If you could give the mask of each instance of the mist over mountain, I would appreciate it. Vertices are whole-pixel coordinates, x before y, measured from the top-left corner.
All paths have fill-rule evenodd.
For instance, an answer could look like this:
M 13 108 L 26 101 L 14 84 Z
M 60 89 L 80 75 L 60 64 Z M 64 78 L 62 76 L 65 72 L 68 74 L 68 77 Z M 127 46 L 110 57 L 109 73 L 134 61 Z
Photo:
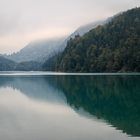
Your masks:
M 56 38 L 48 40 L 41 40 L 32 42 L 18 52 L 11 55 L 1 55 L 0 61 L 1 63 L 1 70 L 33 71 L 41 70 L 54 71 L 82 72 L 103 72 L 134 71 L 139 71 L 139 20 L 140 22 L 139 16 L 140 12 L 139 11 L 140 8 L 135 8 L 122 13 L 122 12 L 112 17 L 105 20 L 95 22 L 79 27 L 77 30 L 67 37 L 61 38 Z
M 81 26 L 78 28 L 71 34 L 67 37 L 63 43 L 63 50 L 66 48 L 67 44 L 67 42 L 72 38 L 76 38 L 74 37 L 78 35 L 82 36 L 86 33 L 100 25 L 103 25 L 109 22 L 112 18 L 113 17 L 106 19 L 105 20 L 95 21 L 85 25 Z
M 23 62 L 34 61 L 42 63 L 58 53 L 63 51 L 65 48 L 67 44 L 67 42 L 70 38 L 74 38 L 77 34 L 78 35 L 82 36 L 83 35 L 92 29 L 98 26 L 98 25 L 102 25 L 106 23 L 108 21 L 106 20 L 102 20 L 104 21 L 99 21 L 93 22 L 89 24 L 79 27 L 76 31 L 69 36 L 67 37 L 61 38 L 57 38 L 45 40 L 34 41 L 30 43 L 18 52 L 10 55 L 2 55 L 6 58 L 19 63 Z
M 54 38 L 56 39 L 45 40 L 35 41 L 30 43 L 18 52 L 16 53 L 11 54 L 13 55 L 4 55 L 4 57 L 5 57 L 16 62 L 34 61 L 38 62 L 42 62 L 61 50 L 61 43 L 63 42 L 64 38 L 58 38 L 60 39 Z
M 96 21 L 82 26 L 78 28 L 75 32 L 71 34 L 69 38 L 73 38 L 77 35 L 83 36 L 84 34 L 90 31 L 90 30 L 95 28 L 100 25 L 103 25 L 110 21 L 111 18 L 109 18 L 105 20 Z
M 83 35 L 92 29 L 98 26 L 98 25 L 102 25 L 106 23 L 107 21 L 105 20 L 103 21 L 101 21 L 93 22 L 89 24 L 79 27 L 77 30 L 67 37 L 50 39 L 44 40 L 40 40 L 31 42 L 26 46 L 18 52 L 14 53 L 10 55 L 1 55 L 0 61 L 1 65 L 1 71 L 23 71 L 31 71 L 42 70 L 42 65 L 45 61 L 49 60 L 48 61 L 53 57 L 62 52 L 63 52 L 67 45 L 67 43 L 70 38 L 74 38 L 77 34 L 78 35 L 82 36 Z

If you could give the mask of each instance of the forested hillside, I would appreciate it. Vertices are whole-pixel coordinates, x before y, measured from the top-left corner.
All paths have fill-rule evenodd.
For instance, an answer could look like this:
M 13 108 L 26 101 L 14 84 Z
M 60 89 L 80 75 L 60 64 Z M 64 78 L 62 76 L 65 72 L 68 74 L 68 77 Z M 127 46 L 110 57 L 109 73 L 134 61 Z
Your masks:
M 53 62 L 54 63 L 50 63 L 51 61 L 47 61 L 44 65 L 43 67 L 44 69 L 48 69 L 48 63 L 50 67 L 50 70 L 69 72 L 140 72 L 140 8 L 135 8 L 122 13 L 117 16 L 116 16 L 108 23 L 102 26 L 98 26 L 98 27 L 90 31 L 83 36 L 81 37 L 77 35 L 72 40 L 72 38 L 68 41 L 67 46 L 63 53 L 59 55 L 52 58 Z
M 42 67 L 40 63 L 33 61 L 25 62 L 17 63 L 13 61 L 8 59 L 1 56 L 0 57 L 0 71 L 37 71 L 41 70 L 41 66 Z

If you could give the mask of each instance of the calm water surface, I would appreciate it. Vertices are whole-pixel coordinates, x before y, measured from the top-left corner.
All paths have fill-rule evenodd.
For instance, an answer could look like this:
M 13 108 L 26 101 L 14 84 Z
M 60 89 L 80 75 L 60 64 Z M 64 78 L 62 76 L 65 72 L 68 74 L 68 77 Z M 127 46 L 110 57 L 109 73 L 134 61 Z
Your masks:
M 140 140 L 140 75 L 88 75 L 84 76 L 80 75 L 79 76 L 73 75 L 37 75 L 39 76 L 31 75 L 1 75 L 0 78 L 0 140 Z

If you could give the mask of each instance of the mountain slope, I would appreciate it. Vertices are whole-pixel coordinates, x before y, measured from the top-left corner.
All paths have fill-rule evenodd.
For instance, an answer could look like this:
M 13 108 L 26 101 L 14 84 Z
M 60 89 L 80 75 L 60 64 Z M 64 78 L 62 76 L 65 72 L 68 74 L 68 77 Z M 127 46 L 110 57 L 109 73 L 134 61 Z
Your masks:
M 34 61 L 26 61 L 28 62 L 23 62 L 17 63 L 14 69 L 14 71 L 38 71 L 42 70 L 41 66 L 42 68 L 42 64 L 38 62 Z
M 86 33 L 90 30 L 94 28 L 98 25 L 101 25 L 105 23 L 107 21 L 97 21 L 99 22 L 94 22 L 80 27 L 72 34 L 67 38 L 62 38 L 46 40 L 35 41 L 30 43 L 18 52 L 11 55 L 4 55 L 4 57 L 13 61 L 21 63 L 22 62 L 34 61 L 43 63 L 45 61 L 43 60 L 47 60 L 51 57 L 58 53 L 63 51 L 65 49 L 67 42 L 70 38 L 74 38 L 76 34 L 82 35 Z
M 17 63 L 13 61 L 8 59 L 1 56 L 0 57 L 0 71 L 36 71 L 41 70 L 42 65 L 39 63 L 34 61 L 30 61 L 26 62 Z
M 15 62 L 5 58 L 1 56 L 0 57 L 0 71 L 10 71 L 14 69 L 16 65 L 16 63 Z
M 67 42 L 72 38 L 76 38 L 74 37 L 78 35 L 82 36 L 86 33 L 90 31 L 90 30 L 95 28 L 100 25 L 103 25 L 109 22 L 112 18 L 112 17 L 105 20 L 98 21 L 90 23 L 86 25 L 84 25 L 80 27 L 67 38 L 65 40 L 62 44 L 61 47 L 62 45 L 61 49 L 62 47 L 61 51 L 60 51 L 56 54 L 52 55 L 50 58 L 46 59 L 45 63 L 43 65 L 43 70 L 45 70 L 50 71 L 55 70 L 55 64 L 59 55 L 63 52 L 67 45 Z
M 136 8 L 127 11 L 116 16 L 108 23 L 106 25 L 100 26 L 92 30 L 83 36 L 81 37 L 77 35 L 74 39 L 71 38 L 68 42 L 67 46 L 63 53 L 57 58 L 57 62 L 55 64 L 55 70 L 69 72 L 129 72 L 140 71 L 140 8 Z
M 45 60 L 43 59 L 47 59 L 53 55 L 61 50 L 61 45 L 64 39 L 65 38 L 61 38 L 59 39 L 55 39 L 39 41 L 36 41 L 29 44 L 18 52 L 11 55 L 3 56 L 14 61 L 19 62 L 31 61 L 42 62 Z
M 73 38 L 77 35 L 83 36 L 84 34 L 88 32 L 92 29 L 96 28 L 97 26 L 106 24 L 107 23 L 111 20 L 111 18 L 107 18 L 109 19 L 93 22 L 86 25 L 84 25 L 80 27 L 73 33 L 72 33 L 68 39 Z
M 109 18 L 105 20 L 96 21 L 85 25 L 81 26 L 77 29 L 70 35 L 68 36 L 62 44 L 63 48 L 62 46 L 62 51 L 61 52 L 66 48 L 67 44 L 67 42 L 72 38 L 76 38 L 74 37 L 78 35 L 82 36 L 86 33 L 90 31 L 90 30 L 95 28 L 100 25 L 103 25 L 107 23 L 111 20 L 112 16 L 111 18 Z

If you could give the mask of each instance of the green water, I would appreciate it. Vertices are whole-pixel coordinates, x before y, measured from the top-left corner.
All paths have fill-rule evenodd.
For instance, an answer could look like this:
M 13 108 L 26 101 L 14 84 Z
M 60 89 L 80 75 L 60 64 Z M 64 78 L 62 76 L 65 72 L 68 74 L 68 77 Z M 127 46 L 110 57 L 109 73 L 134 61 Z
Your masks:
M 58 75 L 39 75 L 38 76 L 32 75 L 26 75 L 0 76 L 0 139 L 3 140 L 69 140 L 140 140 L 140 75 L 77 75 Z

